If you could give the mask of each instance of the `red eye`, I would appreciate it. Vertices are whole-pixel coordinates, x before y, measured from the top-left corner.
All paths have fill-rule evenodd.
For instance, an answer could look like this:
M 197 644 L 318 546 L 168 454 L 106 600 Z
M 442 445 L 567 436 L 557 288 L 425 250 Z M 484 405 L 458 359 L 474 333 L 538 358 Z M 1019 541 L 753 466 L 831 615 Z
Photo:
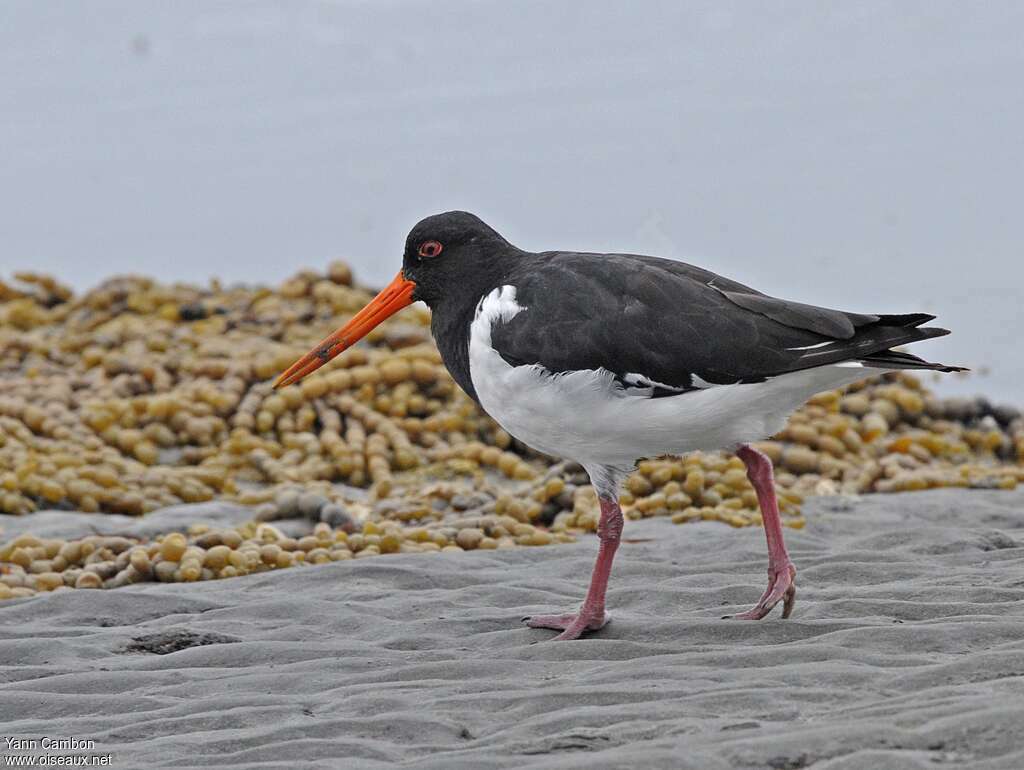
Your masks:
M 434 239 L 423 243 L 419 246 L 418 253 L 421 257 L 429 258 L 438 256 L 442 251 L 442 244 Z

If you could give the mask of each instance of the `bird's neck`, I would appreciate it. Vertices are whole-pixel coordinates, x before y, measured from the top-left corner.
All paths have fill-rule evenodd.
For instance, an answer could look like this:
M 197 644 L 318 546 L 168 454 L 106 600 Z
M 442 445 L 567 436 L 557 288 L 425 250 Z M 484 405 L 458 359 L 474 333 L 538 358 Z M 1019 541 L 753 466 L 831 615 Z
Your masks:
M 490 256 L 498 258 L 482 259 L 476 263 L 476 269 L 466 275 L 465 281 L 454 286 L 449 283 L 449 290 L 429 303 L 432 311 L 431 330 L 445 365 L 459 386 L 474 400 L 478 401 L 470 374 L 469 353 L 470 331 L 479 302 L 493 290 L 504 285 L 515 284 L 515 276 L 525 269 L 529 269 L 530 262 L 539 256 L 518 249 L 505 242 L 501 251 Z
M 431 330 L 444 364 L 455 381 L 474 401 L 478 401 L 470 374 L 469 353 L 470 329 L 474 316 L 475 304 L 461 303 L 440 303 L 432 308 Z

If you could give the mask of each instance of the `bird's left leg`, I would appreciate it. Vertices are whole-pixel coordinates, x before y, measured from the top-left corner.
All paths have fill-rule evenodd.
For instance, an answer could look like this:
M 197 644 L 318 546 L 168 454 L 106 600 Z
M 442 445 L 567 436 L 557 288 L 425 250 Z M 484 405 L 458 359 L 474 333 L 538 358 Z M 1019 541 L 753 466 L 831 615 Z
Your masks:
M 601 512 L 597 532 L 599 539 L 599 549 L 587 595 L 579 612 L 560 615 L 531 616 L 524 619 L 528 626 L 536 628 L 550 628 L 562 631 L 554 640 L 570 640 L 579 638 L 585 631 L 601 629 L 610 619 L 605 612 L 605 596 L 614 556 L 619 544 L 623 525 L 623 516 L 618 501 L 613 497 L 599 496 Z
M 784 541 L 781 520 L 774 485 L 772 462 L 765 454 L 745 443 L 735 452 L 745 464 L 748 477 L 755 490 L 760 505 L 769 554 L 768 587 L 756 605 L 748 611 L 729 617 L 748 620 L 759 620 L 769 614 L 779 601 L 783 601 L 782 617 L 787 618 L 791 613 L 795 600 L 795 588 L 796 569 L 789 557 Z

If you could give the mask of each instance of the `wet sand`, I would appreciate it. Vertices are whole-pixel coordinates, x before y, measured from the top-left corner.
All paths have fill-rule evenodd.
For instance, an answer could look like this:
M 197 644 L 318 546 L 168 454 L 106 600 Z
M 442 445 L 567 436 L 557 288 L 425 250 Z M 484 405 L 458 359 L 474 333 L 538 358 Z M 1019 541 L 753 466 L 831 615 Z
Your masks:
M 912 494 L 812 499 L 806 504 L 807 528 L 786 533 L 799 572 L 796 610 L 785 622 L 776 613 L 760 623 L 720 620 L 721 615 L 752 605 L 763 587 L 765 554 L 762 531 L 706 523 L 675 526 L 663 518 L 628 523 L 608 594 L 614 621 L 579 643 L 543 643 L 555 633 L 520 626 L 523 614 L 573 608 L 585 591 L 597 539 L 557 547 L 387 556 L 194 584 L 148 584 L 107 591 L 64 591 L 0 604 L 0 693 L 5 737 L 63 736 L 95 740 L 94 754 L 113 753 L 112 767 L 408 768 L 748 768 L 836 770 L 906 768 L 1020 768 L 1024 757 L 1024 492 L 946 489 Z M 40 514 L 4 522 L 6 540 L 21 527 L 47 525 L 49 536 L 81 535 L 81 519 L 72 514 Z M 88 519 L 123 532 L 133 522 L 95 516 Z

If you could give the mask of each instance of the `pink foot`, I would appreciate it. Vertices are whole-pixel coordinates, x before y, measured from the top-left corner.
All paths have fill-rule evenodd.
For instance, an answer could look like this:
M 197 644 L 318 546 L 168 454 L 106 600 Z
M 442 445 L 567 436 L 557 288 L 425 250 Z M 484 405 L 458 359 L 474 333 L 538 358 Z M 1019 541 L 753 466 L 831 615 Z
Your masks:
M 545 628 L 563 631 L 558 636 L 554 637 L 553 641 L 578 639 L 586 631 L 591 631 L 600 629 L 610 621 L 610 617 L 602 611 L 599 617 L 596 613 L 587 613 L 582 611 L 578 613 L 570 613 L 559 615 L 541 615 L 524 617 L 523 621 L 531 628 Z
M 578 639 L 584 632 L 601 629 L 610 619 L 604 610 L 607 585 L 614 555 L 618 547 L 623 523 L 621 510 L 612 490 L 604 495 L 599 495 L 601 514 L 597 530 L 600 544 L 587 596 L 579 612 L 556 615 L 529 616 L 522 619 L 532 628 L 548 628 L 562 631 L 554 641 Z
M 744 620 L 760 620 L 769 614 L 779 601 L 783 601 L 783 610 L 782 615 L 784 619 L 790 617 L 795 601 L 796 588 L 795 584 L 796 568 L 792 563 L 788 561 L 779 568 L 769 571 L 769 582 L 766 590 L 756 605 L 748 611 L 734 615 L 728 615 L 723 617 Z

